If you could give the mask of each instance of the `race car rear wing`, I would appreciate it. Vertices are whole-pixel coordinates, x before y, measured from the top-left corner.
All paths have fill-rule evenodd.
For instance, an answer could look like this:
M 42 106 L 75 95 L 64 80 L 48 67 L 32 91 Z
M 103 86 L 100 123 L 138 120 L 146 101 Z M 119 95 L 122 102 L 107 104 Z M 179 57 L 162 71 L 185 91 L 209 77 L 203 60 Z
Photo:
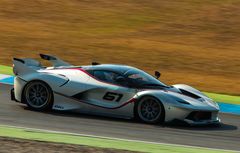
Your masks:
M 54 56 L 44 54 L 40 54 L 40 56 L 42 59 L 50 61 L 53 65 L 53 67 L 66 66 L 72 66 L 72 65 Z
M 44 68 L 39 61 L 35 60 L 36 59 L 26 58 L 22 59 L 18 58 L 13 58 L 13 71 L 15 75 L 30 73 L 36 72 L 37 70 L 42 69 Z M 45 60 L 47 60 L 52 63 L 52 66 L 55 67 L 68 66 L 72 66 L 72 65 L 56 57 L 50 55 L 40 54 L 40 57 Z

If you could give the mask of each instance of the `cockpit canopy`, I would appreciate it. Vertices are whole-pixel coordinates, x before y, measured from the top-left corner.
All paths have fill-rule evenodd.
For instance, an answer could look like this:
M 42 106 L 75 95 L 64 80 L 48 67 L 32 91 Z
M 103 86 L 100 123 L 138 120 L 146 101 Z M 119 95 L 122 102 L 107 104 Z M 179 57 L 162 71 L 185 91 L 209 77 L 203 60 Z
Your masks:
M 169 87 L 154 77 L 143 71 L 139 69 L 133 67 L 122 65 L 111 65 L 105 64 L 103 65 L 87 66 L 83 66 L 82 68 L 92 75 L 95 78 L 101 81 L 109 83 L 128 87 L 137 88 L 146 88 L 155 87 L 153 88 L 160 87 L 162 88 Z

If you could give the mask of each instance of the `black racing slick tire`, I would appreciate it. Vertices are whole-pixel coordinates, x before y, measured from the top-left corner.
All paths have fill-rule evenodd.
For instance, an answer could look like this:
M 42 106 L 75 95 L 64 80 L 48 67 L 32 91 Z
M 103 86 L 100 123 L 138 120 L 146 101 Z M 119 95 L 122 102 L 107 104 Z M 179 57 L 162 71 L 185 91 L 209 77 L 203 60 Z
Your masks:
M 52 109 L 53 103 L 53 93 L 51 88 L 45 82 L 41 81 L 30 81 L 25 87 L 23 93 L 23 102 L 27 104 L 29 108 L 33 109 L 31 110 L 42 111 L 46 111 Z
M 140 98 L 137 102 L 134 109 L 135 114 L 135 118 L 145 123 L 152 124 L 162 123 L 164 122 L 165 114 L 165 110 L 163 105 L 157 98 L 150 96 L 145 96 L 141 98 Z

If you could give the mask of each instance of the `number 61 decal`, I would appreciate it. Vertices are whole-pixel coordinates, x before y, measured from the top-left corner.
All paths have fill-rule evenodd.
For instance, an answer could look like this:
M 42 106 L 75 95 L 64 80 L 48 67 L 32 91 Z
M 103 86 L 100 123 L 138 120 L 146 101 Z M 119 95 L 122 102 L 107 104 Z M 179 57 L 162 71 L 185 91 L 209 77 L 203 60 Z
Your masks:
M 111 92 L 107 92 L 103 97 L 104 100 L 112 101 L 119 102 L 123 96 L 123 94 L 120 94 Z

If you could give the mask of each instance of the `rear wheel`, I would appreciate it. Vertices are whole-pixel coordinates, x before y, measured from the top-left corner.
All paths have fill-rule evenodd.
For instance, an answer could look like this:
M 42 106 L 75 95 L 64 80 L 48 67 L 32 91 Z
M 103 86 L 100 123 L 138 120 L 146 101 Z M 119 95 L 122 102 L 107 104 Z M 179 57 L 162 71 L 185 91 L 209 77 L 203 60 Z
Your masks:
M 24 99 L 24 101 L 31 109 L 39 111 L 44 111 L 48 110 L 52 108 L 53 100 L 53 96 L 51 88 L 45 83 L 41 81 L 33 81 L 27 84 L 23 93 Z
M 146 97 L 141 98 L 138 102 L 135 108 L 135 114 L 137 117 L 137 118 L 146 123 L 154 124 L 155 123 L 159 123 L 164 121 L 164 115 L 165 113 L 164 108 L 162 104 L 159 100 L 155 98 L 150 96 L 146 96 Z

